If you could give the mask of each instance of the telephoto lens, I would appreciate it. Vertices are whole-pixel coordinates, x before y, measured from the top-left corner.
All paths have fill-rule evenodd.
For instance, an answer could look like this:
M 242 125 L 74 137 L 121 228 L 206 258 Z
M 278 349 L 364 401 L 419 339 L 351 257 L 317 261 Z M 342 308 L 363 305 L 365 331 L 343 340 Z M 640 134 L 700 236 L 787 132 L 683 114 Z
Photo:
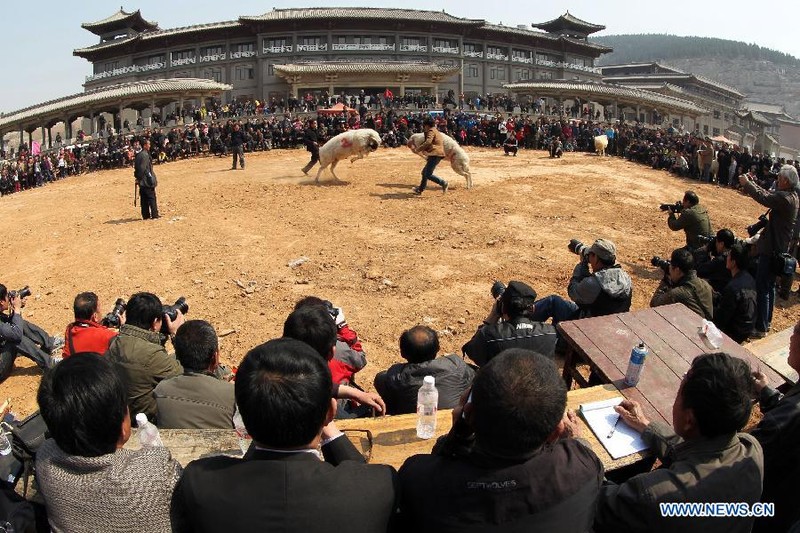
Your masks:
M 658 256 L 654 256 L 651 260 L 651 265 L 661 268 L 666 274 L 669 271 L 670 261 L 662 258 Z
M 189 306 L 184 296 L 180 296 L 172 306 L 163 306 L 163 314 L 168 316 L 172 322 L 177 319 L 177 311 L 180 310 L 182 314 L 187 314 L 189 310 Z
M 495 280 L 491 287 L 490 292 L 493 298 L 496 299 L 500 297 L 505 291 L 506 287 L 502 282 Z

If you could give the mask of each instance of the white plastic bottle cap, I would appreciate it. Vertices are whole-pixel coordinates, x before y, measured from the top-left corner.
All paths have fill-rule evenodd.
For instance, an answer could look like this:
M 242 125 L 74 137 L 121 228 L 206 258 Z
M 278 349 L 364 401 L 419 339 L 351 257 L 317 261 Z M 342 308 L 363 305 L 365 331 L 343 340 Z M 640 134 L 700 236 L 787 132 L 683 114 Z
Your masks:
M 148 421 L 147 417 L 145 413 L 138 413 L 135 417 L 138 426 L 142 426 L 146 424 Z
M 424 381 L 425 384 L 435 385 L 435 378 L 432 376 L 425 376 L 423 381 Z

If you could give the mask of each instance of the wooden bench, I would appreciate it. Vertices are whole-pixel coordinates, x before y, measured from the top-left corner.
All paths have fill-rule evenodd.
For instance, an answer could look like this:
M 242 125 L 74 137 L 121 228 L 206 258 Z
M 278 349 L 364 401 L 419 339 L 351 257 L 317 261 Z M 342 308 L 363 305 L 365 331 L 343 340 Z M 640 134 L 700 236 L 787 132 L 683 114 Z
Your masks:
M 779 374 L 788 382 L 793 385 L 797 383 L 799 378 L 798 373 L 788 365 L 789 341 L 793 331 L 793 326 L 782 331 L 769 335 L 765 338 L 757 340 L 744 345 L 751 352 L 760 360 Z M 780 384 L 770 383 L 774 387 Z

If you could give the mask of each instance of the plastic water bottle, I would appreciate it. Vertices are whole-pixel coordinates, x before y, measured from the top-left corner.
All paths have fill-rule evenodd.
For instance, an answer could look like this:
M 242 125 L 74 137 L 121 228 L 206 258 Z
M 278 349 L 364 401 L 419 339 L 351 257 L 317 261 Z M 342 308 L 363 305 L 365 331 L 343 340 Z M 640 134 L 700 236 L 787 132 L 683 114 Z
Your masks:
M 424 439 L 429 439 L 435 437 L 436 428 L 438 399 L 438 391 L 435 386 L 435 380 L 433 376 L 425 376 L 418 393 L 417 412 L 417 437 Z
M 632 350 L 626 374 L 624 379 L 624 383 L 629 386 L 633 387 L 638 384 L 643 366 L 648 353 L 648 349 L 642 341 L 638 345 L 634 346 L 633 350 Z
M 138 437 L 142 447 L 163 446 L 159 431 L 155 425 L 148 421 L 146 414 L 142 413 L 138 413 L 135 418 L 138 426 Z

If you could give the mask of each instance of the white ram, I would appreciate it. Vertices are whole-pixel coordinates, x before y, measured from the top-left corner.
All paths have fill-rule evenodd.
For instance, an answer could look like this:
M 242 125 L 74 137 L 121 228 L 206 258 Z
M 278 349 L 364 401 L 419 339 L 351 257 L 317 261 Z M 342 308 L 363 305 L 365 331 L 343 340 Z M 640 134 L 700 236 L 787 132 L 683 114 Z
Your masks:
M 463 149 L 456 140 L 442 133 L 443 145 L 446 160 L 450 162 L 451 167 L 456 173 L 465 177 L 467 190 L 472 187 L 472 175 L 470 169 L 470 162 L 468 154 Z M 410 148 L 414 147 L 414 149 L 419 148 L 424 142 L 424 133 L 415 133 L 410 138 L 407 145 Z M 422 157 L 427 158 L 423 153 L 414 152 Z
M 608 137 L 604 134 L 602 134 L 594 137 L 594 143 L 596 154 L 599 156 L 605 156 L 605 151 L 608 145 Z
M 316 176 L 317 184 L 321 174 L 326 167 L 330 166 L 330 171 L 334 178 L 339 181 L 334 170 L 339 161 L 350 158 L 351 163 L 366 156 L 371 152 L 376 151 L 381 143 L 381 138 L 377 131 L 366 128 L 346 131 L 332 138 L 319 149 L 320 167 Z

